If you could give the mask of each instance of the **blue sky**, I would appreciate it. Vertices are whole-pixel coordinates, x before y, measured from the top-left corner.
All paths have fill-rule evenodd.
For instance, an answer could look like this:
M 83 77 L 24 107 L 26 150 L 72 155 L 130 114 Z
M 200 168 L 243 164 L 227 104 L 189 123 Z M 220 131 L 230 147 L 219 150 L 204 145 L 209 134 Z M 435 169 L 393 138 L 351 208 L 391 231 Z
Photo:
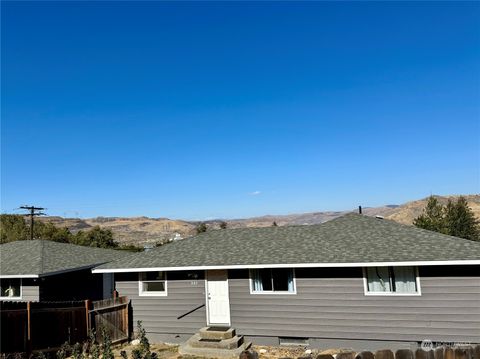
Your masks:
M 351 3 L 227 2 L 135 2 L 2 2 L 1 67 L 1 211 L 11 213 L 22 203 L 47 207 L 50 215 L 79 216 L 145 216 L 193 219 L 226 218 L 325 210 L 338 210 L 403 202 L 435 194 L 480 193 L 480 3 L 390 2 Z

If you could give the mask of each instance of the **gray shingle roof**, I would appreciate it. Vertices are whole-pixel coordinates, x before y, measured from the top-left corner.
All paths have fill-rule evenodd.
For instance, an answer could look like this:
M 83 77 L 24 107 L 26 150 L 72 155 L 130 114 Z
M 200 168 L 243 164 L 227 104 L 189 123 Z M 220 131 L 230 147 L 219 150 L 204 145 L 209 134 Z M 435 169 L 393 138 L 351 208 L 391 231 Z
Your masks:
M 123 252 L 114 250 L 89 247 L 43 240 L 25 240 L 6 243 L 0 246 L 0 275 L 4 276 L 25 275 L 48 275 L 56 272 L 71 271 L 76 269 L 92 267 L 116 259 L 131 255 Z
M 144 253 L 140 253 L 99 266 L 97 269 L 173 268 L 177 267 L 220 267 L 275 264 L 304 264 L 398 262 L 480 260 L 480 243 L 441 234 L 401 224 L 388 220 L 374 218 L 351 213 L 319 225 L 231 229 L 211 231 L 186 239 L 171 243 Z

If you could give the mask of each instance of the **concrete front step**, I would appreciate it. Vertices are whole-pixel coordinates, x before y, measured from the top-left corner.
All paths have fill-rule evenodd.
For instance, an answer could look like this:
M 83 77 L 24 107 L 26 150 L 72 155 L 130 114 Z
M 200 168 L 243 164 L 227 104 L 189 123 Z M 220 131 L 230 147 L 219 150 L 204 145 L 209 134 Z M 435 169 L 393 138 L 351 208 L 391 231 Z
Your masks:
M 231 338 L 227 339 L 217 340 L 219 339 L 206 339 L 202 338 L 200 334 L 196 334 L 190 338 L 187 342 L 191 347 L 202 348 L 230 349 L 235 349 L 239 347 L 243 342 L 243 336 L 235 336 Z
M 221 340 L 233 338 L 236 334 L 234 328 L 222 327 L 205 327 L 200 329 L 198 333 L 202 339 L 211 340 Z
M 213 358 L 238 358 L 241 353 L 246 350 L 251 346 L 251 342 L 241 344 L 238 348 L 234 349 L 226 349 L 206 348 L 202 348 L 192 347 L 187 340 L 187 342 L 180 345 L 178 350 L 180 355 L 189 355 L 202 357 Z

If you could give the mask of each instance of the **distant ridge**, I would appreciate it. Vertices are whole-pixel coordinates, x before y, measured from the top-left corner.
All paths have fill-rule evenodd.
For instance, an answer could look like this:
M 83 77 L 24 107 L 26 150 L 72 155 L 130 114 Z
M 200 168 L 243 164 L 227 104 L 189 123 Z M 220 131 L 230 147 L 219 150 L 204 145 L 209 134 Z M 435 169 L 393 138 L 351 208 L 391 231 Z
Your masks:
M 85 230 L 97 225 L 112 230 L 114 237 L 119 243 L 141 245 L 150 244 L 167 240 L 174 237 L 177 232 L 184 238 L 195 234 L 195 228 L 199 222 L 179 220 L 171 220 L 167 218 L 131 217 L 98 217 L 85 219 L 75 218 L 65 218 L 58 216 L 49 217 L 40 217 L 39 220 L 51 222 L 58 226 L 67 227 L 73 232 Z M 257 227 L 264 227 L 271 226 L 274 221 L 280 226 L 289 225 L 308 225 L 322 223 L 340 216 L 349 212 L 358 211 L 356 209 L 349 211 L 330 211 L 280 215 L 270 215 L 241 219 L 225 220 L 228 228 Z M 405 203 L 401 205 L 391 204 L 379 207 L 364 207 L 362 211 L 366 216 L 379 216 L 406 224 L 412 224 L 413 219 L 421 213 L 426 203 L 426 198 Z M 464 195 L 476 216 L 480 219 L 480 194 Z M 205 221 L 210 229 L 219 229 L 222 219 Z M 460 195 L 436 196 L 440 203 L 444 204 L 450 199 L 456 198 Z

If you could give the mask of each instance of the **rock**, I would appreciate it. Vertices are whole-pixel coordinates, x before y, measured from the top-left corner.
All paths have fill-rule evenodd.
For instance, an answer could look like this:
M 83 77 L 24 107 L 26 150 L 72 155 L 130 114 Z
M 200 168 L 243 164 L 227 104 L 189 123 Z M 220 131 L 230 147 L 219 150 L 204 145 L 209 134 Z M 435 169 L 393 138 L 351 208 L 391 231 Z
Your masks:
M 379 350 L 375 352 L 375 359 L 394 359 L 394 355 L 392 351 L 390 350 Z
M 130 343 L 130 344 L 135 346 L 140 344 L 140 340 L 138 339 L 134 339 L 136 340 L 132 340 Z
M 353 352 L 341 352 L 336 355 L 336 359 L 355 359 L 355 353 Z
M 362 351 L 356 355 L 355 359 L 375 359 L 374 354 L 372 352 L 368 351 Z
M 434 351 L 432 350 L 424 351 L 426 350 L 421 349 L 417 349 L 415 352 L 415 359 L 434 359 Z
M 268 352 L 267 351 L 266 349 L 260 349 L 259 352 L 260 354 L 264 354 Z
M 473 359 L 480 359 L 480 345 L 477 345 L 473 347 L 472 353 Z
M 444 354 L 444 358 L 447 359 L 455 359 L 455 354 L 453 349 L 449 347 L 447 347 L 446 349 L 445 347 Z
M 437 359 L 444 359 L 444 347 L 439 347 L 434 350 L 434 358 Z
M 315 358 L 318 359 L 334 359 L 334 357 L 330 354 L 320 354 Z
M 245 350 L 240 354 L 239 359 L 258 359 L 258 353 L 252 350 Z
M 397 350 L 395 354 L 395 359 L 414 359 L 413 353 L 411 350 L 407 349 L 399 349 L 401 350 Z
M 470 348 L 456 348 L 455 351 L 455 359 L 471 359 L 472 355 Z
M 313 354 L 312 353 L 312 350 L 308 349 L 306 350 L 305 350 L 304 354 L 309 355 Z

